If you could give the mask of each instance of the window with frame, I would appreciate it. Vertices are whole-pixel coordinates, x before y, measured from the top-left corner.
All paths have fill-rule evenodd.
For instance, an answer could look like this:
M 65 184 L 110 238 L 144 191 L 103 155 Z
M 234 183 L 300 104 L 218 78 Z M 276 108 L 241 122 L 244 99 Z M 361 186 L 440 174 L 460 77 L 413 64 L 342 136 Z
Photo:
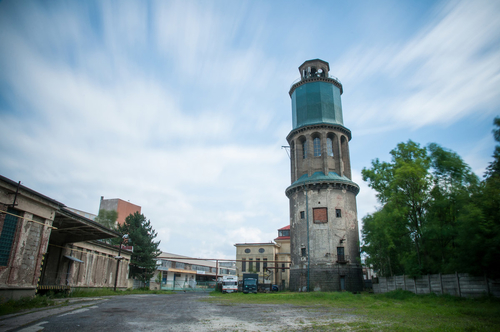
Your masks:
M 285 265 L 283 262 L 282 267 L 282 272 L 285 272 Z M 304 247 L 303 249 L 305 249 Z
M 344 247 L 337 247 L 337 261 L 342 262 L 346 261 L 345 260 Z
M 334 155 L 333 150 L 333 141 L 329 136 L 327 139 L 327 155 L 331 157 L 335 156 Z
M 314 223 L 327 223 L 328 219 L 327 210 L 326 206 L 321 208 L 313 208 L 313 219 Z
M 341 209 L 336 209 L 336 216 L 337 218 L 341 218 Z
M 253 259 L 251 258 L 249 258 L 249 263 L 248 261 L 249 265 L 248 263 L 249 267 L 249 271 L 252 272 L 253 270 Z
M 263 258 L 263 271 L 267 271 L 267 258 Z
M 260 272 L 260 258 L 256 258 L 256 272 Z
M 16 210 L 8 207 L 7 212 L 10 214 L 6 214 L 0 236 L 0 266 L 6 266 L 8 263 L 12 247 L 15 237 L 17 227 L 18 217 L 12 215 L 12 214 L 19 215 L 19 212 Z
M 285 237 L 290 236 L 290 230 L 280 230 L 279 233 L 279 237 Z
M 302 155 L 303 159 L 306 159 L 307 157 L 308 151 L 307 144 L 307 140 L 304 140 L 302 143 L 302 150 L 303 154 Z
M 301 255 L 302 257 L 306 257 L 307 254 L 306 249 L 307 248 L 301 248 Z
M 242 259 L 242 270 L 241 268 L 242 272 L 246 272 L 246 260 L 244 259 Z
M 320 138 L 317 137 L 313 139 L 313 148 L 314 156 L 317 157 L 321 156 L 321 142 Z
M 305 211 L 300 211 L 300 219 L 304 219 L 305 217 Z

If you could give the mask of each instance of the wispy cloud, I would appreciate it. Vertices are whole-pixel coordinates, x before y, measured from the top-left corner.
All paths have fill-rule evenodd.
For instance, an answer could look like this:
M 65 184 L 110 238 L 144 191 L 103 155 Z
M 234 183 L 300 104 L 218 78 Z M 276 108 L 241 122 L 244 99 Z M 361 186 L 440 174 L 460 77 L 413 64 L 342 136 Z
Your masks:
M 435 123 L 450 124 L 478 111 L 483 115 L 498 112 L 497 106 L 500 99 L 500 50 L 498 46 L 500 42 L 500 4 L 494 1 L 454 1 L 438 8 L 434 19 L 406 42 L 369 48 L 358 46 L 337 62 L 338 76 L 344 77 L 361 98 L 351 104 L 351 115 L 357 129 L 370 133 L 376 125 L 416 128 Z M 360 90 L 367 91 L 365 98 Z
M 351 96 L 344 105 L 346 124 L 360 140 L 360 136 L 403 127 L 416 128 L 435 123 L 446 123 L 480 110 L 484 113 L 494 112 L 499 103 L 499 5 L 494 2 L 454 2 L 439 8 L 434 18 L 405 41 L 366 46 L 356 38 L 341 46 L 330 31 L 341 25 L 348 27 L 355 15 L 336 25 L 326 13 L 313 18 L 302 16 L 306 7 L 282 2 L 218 2 L 196 1 L 109 2 L 5 2 L 0 3 L 0 141 L 0 173 L 76 208 L 96 213 L 100 196 L 121 198 L 142 206 L 144 214 L 151 220 L 165 251 L 198 256 L 233 257 L 235 242 L 266 242 L 276 237 L 276 230 L 289 222 L 288 201 L 283 191 L 290 184 L 289 160 L 281 148 L 291 127 L 290 101 L 287 94 L 290 83 L 299 75 L 295 68 L 311 54 L 315 57 L 325 55 Z M 362 182 L 358 172 L 353 173 L 362 190 L 358 197 L 359 219 L 376 205 L 373 193 Z

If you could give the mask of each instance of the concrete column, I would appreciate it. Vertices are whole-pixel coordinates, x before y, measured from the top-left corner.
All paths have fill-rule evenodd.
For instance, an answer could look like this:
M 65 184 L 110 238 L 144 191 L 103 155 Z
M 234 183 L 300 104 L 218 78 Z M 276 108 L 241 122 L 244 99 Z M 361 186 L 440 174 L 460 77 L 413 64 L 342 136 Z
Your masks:
M 327 143 L 327 136 L 325 132 L 324 132 L 320 134 L 321 144 L 322 157 L 323 169 L 323 173 L 326 175 L 328 175 L 329 170 L 328 166 L 328 162 Z
M 313 148 L 313 144 L 311 134 L 306 134 L 305 136 L 306 138 L 307 150 L 307 162 L 308 174 L 309 178 L 313 174 L 312 167 L 312 161 L 314 154 Z
M 343 176 L 344 172 L 343 155 L 342 151 L 341 140 L 342 136 L 340 135 L 339 134 L 337 141 L 338 155 L 336 159 L 339 160 L 339 165 L 338 174 L 341 176 Z

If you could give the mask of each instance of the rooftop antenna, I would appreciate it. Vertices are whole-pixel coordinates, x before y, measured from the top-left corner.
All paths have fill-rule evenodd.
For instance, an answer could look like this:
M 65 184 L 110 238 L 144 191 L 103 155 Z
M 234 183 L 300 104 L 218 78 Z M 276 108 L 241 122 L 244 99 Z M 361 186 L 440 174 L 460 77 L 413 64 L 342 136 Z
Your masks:
M 289 158 L 290 159 L 291 159 L 289 151 L 290 150 L 290 146 L 281 146 L 281 149 L 285 149 L 286 152 Z

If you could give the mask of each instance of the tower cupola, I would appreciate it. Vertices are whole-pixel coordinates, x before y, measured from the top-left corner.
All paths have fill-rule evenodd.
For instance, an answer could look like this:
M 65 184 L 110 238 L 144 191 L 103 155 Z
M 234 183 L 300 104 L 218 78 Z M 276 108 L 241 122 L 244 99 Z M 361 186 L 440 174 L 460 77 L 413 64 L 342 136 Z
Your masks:
M 329 74 L 329 63 L 319 59 L 305 61 L 299 68 L 299 71 L 301 76 L 299 81 L 295 82 L 291 87 L 289 93 L 292 100 L 292 113 L 293 129 L 308 125 L 322 123 L 336 124 L 343 125 L 341 99 L 340 97 L 343 91 L 342 85 L 339 80 Z

